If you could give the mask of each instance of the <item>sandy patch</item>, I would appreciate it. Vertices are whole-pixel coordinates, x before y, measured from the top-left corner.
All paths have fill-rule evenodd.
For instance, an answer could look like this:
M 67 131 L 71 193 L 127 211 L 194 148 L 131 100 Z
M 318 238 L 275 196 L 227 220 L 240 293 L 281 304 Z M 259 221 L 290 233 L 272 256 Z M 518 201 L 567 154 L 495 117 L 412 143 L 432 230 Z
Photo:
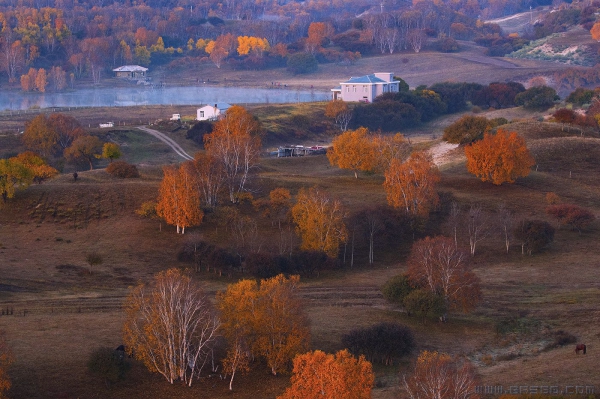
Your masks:
M 453 158 L 450 153 L 460 145 L 454 144 L 443 141 L 440 141 L 439 143 L 431 147 L 429 151 L 433 158 L 434 163 L 438 166 L 440 166 L 448 162 Z

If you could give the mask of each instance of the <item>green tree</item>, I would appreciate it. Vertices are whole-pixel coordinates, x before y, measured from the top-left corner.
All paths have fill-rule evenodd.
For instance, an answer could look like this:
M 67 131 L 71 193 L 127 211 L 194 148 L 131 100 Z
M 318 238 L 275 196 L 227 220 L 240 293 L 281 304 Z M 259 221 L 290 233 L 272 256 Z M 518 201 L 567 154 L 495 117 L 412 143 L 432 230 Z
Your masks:
M 111 383 L 115 383 L 124 378 L 129 368 L 129 364 L 125 360 L 122 352 L 106 347 L 100 347 L 91 353 L 87 363 L 88 369 L 91 373 L 103 379 L 108 386 Z

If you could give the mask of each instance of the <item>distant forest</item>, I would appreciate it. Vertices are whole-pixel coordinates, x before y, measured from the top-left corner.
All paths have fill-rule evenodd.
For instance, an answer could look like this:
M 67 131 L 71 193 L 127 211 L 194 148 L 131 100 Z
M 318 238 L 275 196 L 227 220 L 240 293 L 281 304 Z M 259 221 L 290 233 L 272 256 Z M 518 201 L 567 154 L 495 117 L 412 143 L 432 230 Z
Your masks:
M 382 0 L 376 3 L 359 0 L 310 1 L 214 0 L 195 2 L 188 0 L 158 0 L 120 1 L 90 0 L 83 3 L 72 0 L 7 0 L 0 7 L 0 80 L 21 86 L 25 90 L 63 90 L 80 78 L 92 79 L 96 84 L 103 77 L 110 76 L 112 68 L 125 65 L 186 67 L 201 63 L 211 63 L 220 68 L 223 64 L 235 69 L 261 69 L 286 66 L 294 73 L 309 73 L 321 62 L 351 63 L 363 56 L 407 50 L 418 52 L 426 41 L 439 51 L 458 51 L 458 40 L 470 40 L 487 47 L 489 55 L 500 56 L 516 50 L 530 40 L 563 30 L 575 24 L 581 24 L 590 29 L 600 2 L 571 5 L 554 1 L 558 11 L 549 14 L 522 36 L 501 31 L 498 25 L 480 22 L 487 19 L 511 14 L 550 4 L 550 0 L 454 0 L 416 1 Z

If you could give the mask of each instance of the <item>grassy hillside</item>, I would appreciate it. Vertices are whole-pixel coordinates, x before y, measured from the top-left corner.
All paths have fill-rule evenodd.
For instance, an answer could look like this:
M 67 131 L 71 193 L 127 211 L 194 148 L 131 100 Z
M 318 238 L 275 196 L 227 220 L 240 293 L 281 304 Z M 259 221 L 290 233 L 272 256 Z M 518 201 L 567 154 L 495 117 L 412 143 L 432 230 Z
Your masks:
M 191 267 L 191 263 L 179 262 L 177 256 L 184 242 L 200 238 L 223 245 L 231 244 L 233 235 L 222 216 L 236 211 L 259 220 L 259 245 L 276 245 L 279 231 L 247 203 L 207 215 L 204 225 L 187 230 L 185 236 L 176 235 L 173 227 L 133 214 L 142 202 L 156 197 L 162 163 L 179 161 L 162 144 L 134 129 L 115 129 L 110 136 L 124 147 L 126 159 L 139 165 L 142 178 L 126 180 L 111 178 L 102 169 L 80 173 L 79 182 L 66 174 L 44 184 L 32 186 L 0 208 L 0 307 L 13 313 L 0 317 L 0 325 L 16 355 L 11 398 L 146 398 L 151 391 L 154 398 L 274 398 L 288 384 L 288 376 L 272 377 L 261 367 L 237 380 L 235 393 L 228 392 L 226 380 L 204 378 L 189 388 L 170 384 L 135 363 L 127 380 L 109 387 L 87 373 L 86 364 L 88 354 L 99 346 L 119 346 L 123 316 L 120 307 L 129 287 L 168 267 Z M 384 302 L 379 289 L 386 280 L 401 272 L 412 240 L 409 236 L 389 246 L 375 248 L 376 265 L 367 266 L 365 250 L 358 248 L 355 268 L 346 267 L 303 280 L 301 291 L 310 317 L 314 348 L 333 351 L 341 348 L 340 337 L 351 329 L 384 321 L 396 321 L 410 326 L 415 333 L 418 350 L 436 350 L 468 356 L 476 366 L 483 385 L 600 385 L 593 348 L 599 347 L 600 291 L 596 281 L 600 249 L 597 222 L 581 234 L 564 227 L 557 229 L 554 243 L 537 255 L 523 257 L 517 244 L 506 254 L 499 233 L 493 230 L 472 259 L 475 271 L 482 281 L 484 300 L 472 315 L 452 314 L 448 323 L 422 323 Z M 529 119 L 507 126 L 525 136 L 536 160 L 536 170 L 514 184 L 497 187 L 477 180 L 467 173 L 460 147 L 441 158 L 442 180 L 438 189 L 467 209 L 470 204 L 481 204 L 492 216 L 502 202 L 520 218 L 549 220 L 545 213 L 547 192 L 555 192 L 563 201 L 580 205 L 599 213 L 600 138 L 554 124 L 536 122 L 512 109 L 514 115 Z M 302 187 L 321 186 L 344 203 L 349 213 L 371 204 L 385 204 L 381 175 L 361 175 L 356 180 L 352 173 L 332 167 L 324 156 L 288 159 L 263 158 L 251 184 L 255 200 L 266 196 L 274 187 L 286 187 L 294 194 Z M 291 141 L 298 125 L 319 126 L 321 106 L 259 106 L 255 112 L 272 133 L 272 143 Z M 410 358 L 393 367 L 376 366 L 377 386 L 372 397 L 382 399 L 398 397 L 399 374 L 410 371 Z M 454 116 L 407 134 L 424 147 L 437 148 L 439 132 Z M 242 275 L 222 276 L 201 269 L 194 274 L 212 295 Z M 576 336 L 592 353 L 576 357 L 572 345 L 552 348 L 560 329 Z M 14 152 L 20 147 L 15 136 L 0 137 L 0 153 Z M 432 235 L 447 232 L 442 211 L 428 229 Z M 90 271 L 84 257 L 91 252 L 101 253 L 104 261 Z M 196 147 L 180 131 L 171 136 L 191 151 Z M 296 138 L 327 142 L 329 131 Z M 469 244 L 463 234 L 460 245 Z

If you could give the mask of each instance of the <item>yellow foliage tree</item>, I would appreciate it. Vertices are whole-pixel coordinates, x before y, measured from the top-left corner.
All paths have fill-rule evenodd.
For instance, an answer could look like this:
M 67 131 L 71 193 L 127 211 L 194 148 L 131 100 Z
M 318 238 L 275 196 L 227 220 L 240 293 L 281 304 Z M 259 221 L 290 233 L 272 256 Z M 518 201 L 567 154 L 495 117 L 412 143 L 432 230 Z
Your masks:
M 495 135 L 486 133 L 483 139 L 465 148 L 465 154 L 467 158 L 467 167 L 468 171 L 478 177 L 483 181 L 489 181 L 496 185 L 500 185 L 505 182 L 512 183 L 519 177 L 524 177 L 528 175 L 535 162 L 528 150 L 524 139 L 515 132 L 509 132 L 500 128 Z
M 389 168 L 385 173 L 385 177 L 384 188 L 387 194 L 388 203 L 395 208 L 403 208 L 408 215 L 421 216 L 427 216 L 433 207 L 438 203 L 439 199 L 436 190 L 436 184 L 440 181 L 439 171 L 428 154 L 422 152 L 412 153 L 410 158 L 404 163 L 399 159 L 392 160 Z
M 325 353 L 319 350 L 296 356 L 293 363 L 293 374 L 291 378 L 291 386 L 277 399 L 370 399 L 374 380 L 374 375 L 371 364 L 362 355 L 357 359 L 344 349 L 334 355 Z
M 349 108 L 346 102 L 342 100 L 333 100 L 328 103 L 325 110 L 325 115 L 326 117 L 334 119 L 335 124 L 339 127 L 342 132 L 346 131 L 352 116 L 352 112 Z
M 377 135 L 373 137 L 373 141 L 377 157 L 377 165 L 376 170 L 383 172 L 389 168 L 393 160 L 396 159 L 403 161 L 410 155 L 411 149 L 411 145 L 400 132 L 392 136 Z
M 369 132 L 367 128 L 362 127 L 356 130 L 345 132 L 333 139 L 331 148 L 327 152 L 327 156 L 331 164 L 336 165 L 343 169 L 349 169 L 353 171 L 356 179 L 358 171 L 370 171 L 375 168 L 377 160 L 377 155 L 375 151 L 375 147 L 372 140 L 367 136 Z
M 200 199 L 196 184 L 193 164 L 186 162 L 178 168 L 168 167 L 163 167 L 164 176 L 159 189 L 159 195 L 156 208 L 157 215 L 165 219 L 168 224 L 175 225 L 177 233 L 184 234 L 186 227 L 199 225 L 202 221 L 204 215 L 200 207 Z
M 230 385 L 237 370 L 246 370 L 248 358 L 252 356 L 259 356 L 264 358 L 271 371 L 275 375 L 280 372 L 286 371 L 288 363 L 299 353 L 307 349 L 310 337 L 308 320 L 296 295 L 299 277 L 293 276 L 286 278 L 283 274 L 269 279 L 261 280 L 259 285 L 255 281 L 245 280 L 228 286 L 227 290 L 217 295 L 217 305 L 221 312 L 223 323 L 223 333 L 228 340 L 229 348 L 225 364 L 227 368 L 226 372 L 231 376 Z
M 17 190 L 27 188 L 33 181 L 34 174 L 30 169 L 14 158 L 8 159 L 0 159 L 0 193 L 4 203 L 10 198 L 13 198 Z
M 45 69 L 41 68 L 40 68 L 37 73 L 35 81 L 35 86 L 38 91 L 42 93 L 45 92 L 46 87 L 48 83 L 47 79 L 47 75 Z
M 59 173 L 56 169 L 48 165 L 45 160 L 44 160 L 32 152 L 28 151 L 19 154 L 15 157 L 13 159 L 19 162 L 27 168 L 28 168 L 33 176 L 33 181 L 39 184 L 46 180 L 54 177 Z
M 331 198 L 319 189 L 314 187 L 307 190 L 301 189 L 297 197 L 297 201 L 292 210 L 292 216 L 302 240 L 301 248 L 305 250 L 310 250 L 323 251 L 330 257 L 336 257 L 339 251 L 340 244 L 346 241 L 348 235 L 344 220 L 345 214 L 340 201 Z

